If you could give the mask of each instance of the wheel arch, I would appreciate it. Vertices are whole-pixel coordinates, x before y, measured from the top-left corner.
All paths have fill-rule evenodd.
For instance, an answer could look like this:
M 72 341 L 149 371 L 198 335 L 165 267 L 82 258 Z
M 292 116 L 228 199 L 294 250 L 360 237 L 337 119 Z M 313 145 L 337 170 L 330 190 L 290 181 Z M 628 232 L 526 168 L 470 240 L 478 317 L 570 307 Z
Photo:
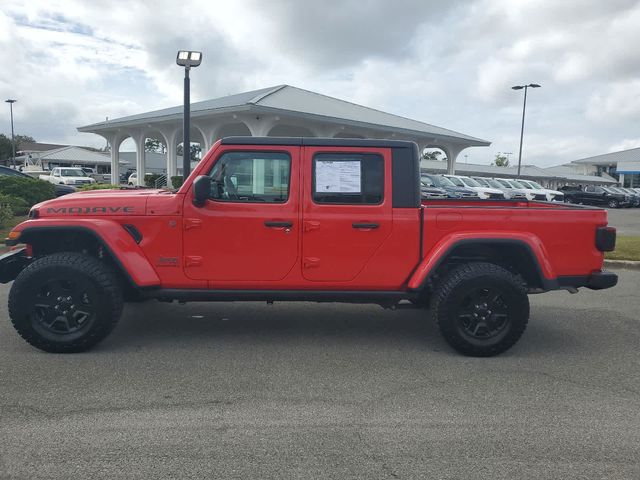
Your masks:
M 509 237 L 487 237 L 483 238 L 454 238 L 441 242 L 429 252 L 409 280 L 409 289 L 416 291 L 422 291 L 428 288 L 432 281 L 446 272 L 450 267 L 469 262 L 487 262 L 494 263 L 522 276 L 530 290 L 551 290 L 557 288 L 556 281 L 541 243 L 535 242 L 530 239 Z
M 93 219 L 91 225 L 85 223 L 79 224 L 58 224 L 25 226 L 21 231 L 20 242 L 30 245 L 37 256 L 39 250 L 44 253 L 49 253 L 63 251 L 81 251 L 86 250 L 93 254 L 99 254 L 100 249 L 111 263 L 116 271 L 134 289 L 159 286 L 160 280 L 155 270 L 145 256 L 133 237 L 123 226 L 116 222 Z M 98 247 L 97 251 L 90 251 L 93 246 Z

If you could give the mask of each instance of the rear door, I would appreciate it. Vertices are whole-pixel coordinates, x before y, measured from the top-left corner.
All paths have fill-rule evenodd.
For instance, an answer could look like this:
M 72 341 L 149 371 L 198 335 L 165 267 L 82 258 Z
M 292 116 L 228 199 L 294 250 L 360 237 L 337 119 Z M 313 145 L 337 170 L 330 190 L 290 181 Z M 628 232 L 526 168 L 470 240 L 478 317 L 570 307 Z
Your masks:
M 391 233 L 393 227 L 391 188 L 391 154 L 389 149 L 382 149 L 347 147 L 304 147 L 302 152 L 303 160 L 303 250 L 302 267 L 304 279 L 317 282 L 349 282 L 357 277 L 377 250 Z
M 184 204 L 184 267 L 186 275 L 192 279 L 209 280 L 213 286 L 233 282 L 250 283 L 281 280 L 292 270 L 298 260 L 299 248 L 299 147 L 249 146 L 230 146 L 222 149 L 209 172 L 202 172 L 212 177 L 212 189 L 210 198 L 203 207 L 198 208 L 188 201 Z

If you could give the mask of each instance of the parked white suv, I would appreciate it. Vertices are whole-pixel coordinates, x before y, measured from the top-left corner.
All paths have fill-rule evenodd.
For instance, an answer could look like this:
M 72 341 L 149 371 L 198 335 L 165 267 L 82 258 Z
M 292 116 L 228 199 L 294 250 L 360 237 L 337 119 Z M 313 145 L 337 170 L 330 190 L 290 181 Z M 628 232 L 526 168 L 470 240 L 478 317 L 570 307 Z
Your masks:
M 529 201 L 535 200 L 542 201 L 551 201 L 550 195 L 545 192 L 541 190 L 527 188 L 517 180 L 502 178 L 495 178 L 495 180 L 506 188 L 511 188 L 514 192 L 518 192 L 524 194 Z
M 469 177 L 457 175 L 443 175 L 457 186 L 468 188 L 477 192 L 480 199 L 502 199 L 506 198 L 504 193 L 499 189 L 483 186 L 480 183 Z
M 499 183 L 498 181 L 492 178 L 484 177 L 480 177 L 474 176 L 472 178 L 483 186 L 484 186 L 500 190 L 503 194 L 506 199 L 519 200 L 526 200 L 527 198 L 525 194 L 512 188 L 508 188 Z
M 528 180 L 518 179 L 518 182 L 522 184 L 526 187 L 533 190 L 538 190 L 546 192 L 550 200 L 564 202 L 564 195 L 562 192 L 549 189 L 545 188 L 538 183 L 534 181 Z

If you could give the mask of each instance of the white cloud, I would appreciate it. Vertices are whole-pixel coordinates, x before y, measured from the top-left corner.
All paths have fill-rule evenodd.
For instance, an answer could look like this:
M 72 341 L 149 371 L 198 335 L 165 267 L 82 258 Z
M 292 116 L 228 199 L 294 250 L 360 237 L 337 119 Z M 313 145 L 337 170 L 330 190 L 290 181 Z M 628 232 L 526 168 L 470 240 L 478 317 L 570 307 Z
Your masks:
M 233 2 L 218 0 L 158 0 L 151 2 L 139 0 L 22 0 L 3 5 L 0 22 L 0 95 L 16 98 L 16 130 L 44 141 L 103 145 L 101 138 L 76 132 L 76 126 L 181 103 L 182 72 L 173 62 L 179 48 L 202 49 L 204 64 L 192 73 L 194 101 L 282 83 L 300 86 L 494 141 L 490 148 L 470 150 L 470 161 L 490 161 L 498 151 L 518 152 L 522 92 L 513 92 L 509 86 L 525 82 L 541 83 L 543 88 L 532 92 L 527 111 L 524 154 L 525 163 L 553 164 L 600 153 L 609 145 L 618 145 L 636 137 L 640 116 L 640 21 L 640 3 L 636 0 L 573 0 L 567 3 L 549 0 L 520 0 L 418 1 L 352 0 L 319 2 L 238 0 Z

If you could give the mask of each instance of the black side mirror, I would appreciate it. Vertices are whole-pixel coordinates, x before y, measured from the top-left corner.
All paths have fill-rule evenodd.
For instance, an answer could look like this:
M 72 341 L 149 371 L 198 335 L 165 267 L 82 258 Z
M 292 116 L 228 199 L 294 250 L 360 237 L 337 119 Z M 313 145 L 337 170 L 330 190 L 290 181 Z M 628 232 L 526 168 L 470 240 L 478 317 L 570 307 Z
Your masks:
M 211 177 L 207 176 L 198 176 L 194 182 L 193 189 L 194 192 L 193 201 L 194 206 L 199 207 L 203 207 L 208 199 L 210 198 L 211 190 Z

